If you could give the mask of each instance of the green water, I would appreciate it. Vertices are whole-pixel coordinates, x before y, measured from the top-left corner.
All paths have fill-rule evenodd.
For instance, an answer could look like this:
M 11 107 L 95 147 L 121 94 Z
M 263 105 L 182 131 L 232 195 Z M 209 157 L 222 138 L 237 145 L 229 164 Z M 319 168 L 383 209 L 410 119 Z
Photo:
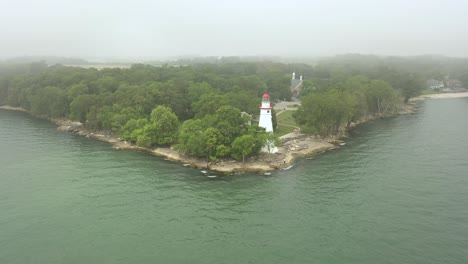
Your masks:
M 284 263 L 468 263 L 468 98 L 432 100 L 423 103 L 417 114 L 369 123 L 355 131 L 346 146 L 311 159 L 300 160 L 291 170 L 275 172 L 271 175 L 243 174 L 207 178 L 200 171 L 139 152 L 114 150 L 106 144 L 56 131 L 54 125 L 16 112 L 0 111 L 0 263 Z

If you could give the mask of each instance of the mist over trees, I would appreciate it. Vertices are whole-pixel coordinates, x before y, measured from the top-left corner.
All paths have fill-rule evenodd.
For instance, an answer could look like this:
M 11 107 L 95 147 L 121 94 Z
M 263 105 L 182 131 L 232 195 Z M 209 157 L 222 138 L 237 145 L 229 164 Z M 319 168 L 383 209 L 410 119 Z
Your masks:
M 12 64 L 4 62 L 0 64 L 0 104 L 24 108 L 36 116 L 48 118 L 66 118 L 82 122 L 88 129 L 111 131 L 129 142 L 146 147 L 171 145 L 184 154 L 214 160 L 230 157 L 241 160 L 257 153 L 268 137 L 265 132 L 254 124 L 250 126 L 245 114 L 258 115 L 258 108 L 262 94 L 267 90 L 273 101 L 291 98 L 290 83 L 292 71 L 305 76 L 301 96 L 302 106 L 293 114 L 296 121 L 308 131 L 325 136 L 337 133 L 339 129 L 369 114 L 388 115 L 397 111 L 402 103 L 419 94 L 428 78 L 440 78 L 448 74 L 468 84 L 468 59 L 413 57 L 409 58 L 348 55 L 324 59 L 315 65 L 299 63 L 289 64 L 265 61 L 259 62 L 243 62 L 232 59 L 210 63 L 198 63 L 182 66 L 155 66 L 136 64 L 127 69 L 116 68 L 99 70 L 57 65 L 48 66 L 44 63 Z
M 146 147 L 175 145 L 180 152 L 190 155 L 214 160 L 226 157 L 232 157 L 242 160 L 259 152 L 265 137 L 265 132 L 254 125 L 248 126 L 249 121 L 241 112 L 256 116 L 262 94 L 267 91 L 276 98 L 290 98 L 289 83 L 290 73 L 287 65 L 276 63 L 236 63 L 220 65 L 207 64 L 190 66 L 166 66 L 158 67 L 140 64 L 134 65 L 128 69 L 117 68 L 97 70 L 57 65 L 48 68 L 44 63 L 38 72 L 31 72 L 30 68 L 34 66 L 30 64 L 15 71 L 8 71 L 0 80 L 0 104 L 21 107 L 31 112 L 35 116 L 47 118 L 67 118 L 82 122 L 88 129 L 111 131 L 129 142 Z M 250 151 L 246 152 L 237 147 L 240 143 L 251 142 Z

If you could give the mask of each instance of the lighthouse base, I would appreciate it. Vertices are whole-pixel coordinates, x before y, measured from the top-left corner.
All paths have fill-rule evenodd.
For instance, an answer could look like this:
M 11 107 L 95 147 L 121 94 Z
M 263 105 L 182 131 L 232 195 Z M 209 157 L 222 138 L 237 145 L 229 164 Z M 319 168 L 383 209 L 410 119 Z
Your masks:
M 261 149 L 260 152 L 273 154 L 278 152 L 278 148 L 275 145 L 273 141 L 271 141 L 267 142 Z

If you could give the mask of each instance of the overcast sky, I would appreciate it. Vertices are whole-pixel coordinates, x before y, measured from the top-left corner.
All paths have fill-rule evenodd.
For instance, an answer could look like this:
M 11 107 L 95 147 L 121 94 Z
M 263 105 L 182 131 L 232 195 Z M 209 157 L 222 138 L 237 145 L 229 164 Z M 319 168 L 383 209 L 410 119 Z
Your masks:
M 349 53 L 358 53 L 388 55 L 407 55 L 436 54 L 468 57 L 468 0 L 393 0 L 389 1 L 369 0 L 365 1 L 313 0 L 236 0 L 232 1 L 214 0 L 151 0 L 0 0 L 0 58 L 28 55 L 49 55 L 90 58 L 118 57 L 123 58 L 155 58 L 185 55 L 198 56 L 261 55 L 286 56 L 318 56 Z

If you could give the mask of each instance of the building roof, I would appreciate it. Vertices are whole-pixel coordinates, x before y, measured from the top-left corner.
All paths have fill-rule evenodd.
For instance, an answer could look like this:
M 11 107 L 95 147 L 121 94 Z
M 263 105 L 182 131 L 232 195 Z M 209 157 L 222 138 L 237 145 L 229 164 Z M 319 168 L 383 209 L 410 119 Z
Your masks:
M 262 97 L 263 98 L 270 98 L 269 94 L 266 92 L 265 92 Z

